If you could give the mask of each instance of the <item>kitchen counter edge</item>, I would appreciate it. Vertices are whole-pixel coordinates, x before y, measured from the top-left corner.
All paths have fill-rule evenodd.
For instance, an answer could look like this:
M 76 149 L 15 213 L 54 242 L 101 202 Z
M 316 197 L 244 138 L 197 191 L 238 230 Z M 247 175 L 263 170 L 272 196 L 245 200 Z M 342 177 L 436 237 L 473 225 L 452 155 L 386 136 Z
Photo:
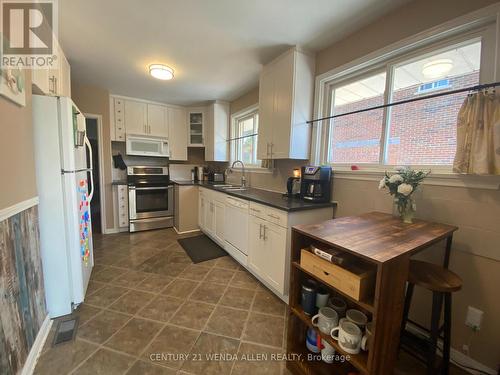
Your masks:
M 225 182 L 217 182 L 213 183 L 183 180 L 171 180 L 171 183 L 180 186 L 197 186 L 206 188 L 245 200 L 246 200 L 261 204 L 288 212 L 294 212 L 303 211 L 333 207 L 337 206 L 337 202 L 331 202 L 313 203 L 297 199 L 293 199 L 293 201 L 282 199 L 281 193 L 274 192 L 262 189 L 254 188 L 249 188 L 251 192 L 258 194 L 260 192 L 268 195 L 272 194 L 275 195 L 274 200 L 281 199 L 283 203 L 283 206 L 263 197 L 248 196 L 247 194 L 238 192 L 224 190 L 219 188 L 215 188 L 212 184 L 222 184 Z M 300 206 L 291 207 L 284 205 L 288 203 L 294 203 Z

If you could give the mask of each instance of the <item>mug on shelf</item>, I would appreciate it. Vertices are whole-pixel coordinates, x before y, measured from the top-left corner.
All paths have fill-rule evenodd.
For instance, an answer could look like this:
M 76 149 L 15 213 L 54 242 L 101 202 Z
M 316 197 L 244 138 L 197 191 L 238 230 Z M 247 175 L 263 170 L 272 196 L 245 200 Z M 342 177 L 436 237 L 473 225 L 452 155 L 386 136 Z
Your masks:
M 328 301 L 328 306 L 332 308 L 338 313 L 339 317 L 340 318 L 344 317 L 347 309 L 347 303 L 342 298 L 336 297 L 331 297 Z
M 346 353 L 353 354 L 358 354 L 360 351 L 362 346 L 366 348 L 366 336 L 363 336 L 361 329 L 355 324 L 345 319 L 340 322 L 339 326 L 332 329 L 330 333 L 331 337 L 337 341 L 339 345 Z M 334 334 L 337 332 L 337 335 Z
M 335 354 L 335 350 L 333 346 L 329 344 L 326 340 L 321 340 L 322 347 L 321 352 L 321 357 L 324 362 L 328 363 L 332 363 L 334 362 Z
M 370 322 L 366 324 L 365 334 L 366 338 L 365 344 L 362 343 L 362 345 L 361 349 L 365 351 L 371 350 L 370 349 L 370 344 L 372 340 L 373 324 L 373 322 Z
M 312 317 L 311 321 L 312 321 L 313 326 L 317 327 L 320 331 L 328 335 L 334 327 L 338 326 L 339 321 L 337 312 L 329 307 L 322 307 L 316 315 Z
M 322 287 L 320 287 L 317 289 L 316 296 L 316 307 L 319 309 L 323 307 L 327 306 L 329 295 L 328 290 Z
M 368 317 L 362 312 L 358 310 L 354 309 L 350 309 L 346 311 L 346 319 L 355 324 L 361 329 L 363 330 L 368 322 Z

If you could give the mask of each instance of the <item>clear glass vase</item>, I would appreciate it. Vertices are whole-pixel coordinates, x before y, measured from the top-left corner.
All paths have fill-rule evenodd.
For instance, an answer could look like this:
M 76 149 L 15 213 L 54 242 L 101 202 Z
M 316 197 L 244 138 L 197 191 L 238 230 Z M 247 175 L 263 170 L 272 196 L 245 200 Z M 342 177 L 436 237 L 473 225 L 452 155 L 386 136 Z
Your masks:
M 395 205 L 396 211 L 404 223 L 408 223 L 409 224 L 413 223 L 413 219 L 415 215 L 416 209 L 416 205 L 412 198 L 409 197 L 405 199 L 395 199 Z

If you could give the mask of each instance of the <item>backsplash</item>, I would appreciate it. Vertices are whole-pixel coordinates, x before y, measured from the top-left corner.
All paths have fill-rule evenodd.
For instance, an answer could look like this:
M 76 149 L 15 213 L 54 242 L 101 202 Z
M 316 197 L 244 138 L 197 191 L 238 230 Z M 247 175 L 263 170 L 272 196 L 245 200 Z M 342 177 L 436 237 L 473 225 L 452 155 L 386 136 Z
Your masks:
M 43 322 L 47 315 L 45 301 L 42 268 L 39 243 L 38 218 L 38 210 L 36 205 L 1 222 L 0 223 L 0 361 L 0 374 L 16 374 L 20 372 L 24 365 L 28 355 Z

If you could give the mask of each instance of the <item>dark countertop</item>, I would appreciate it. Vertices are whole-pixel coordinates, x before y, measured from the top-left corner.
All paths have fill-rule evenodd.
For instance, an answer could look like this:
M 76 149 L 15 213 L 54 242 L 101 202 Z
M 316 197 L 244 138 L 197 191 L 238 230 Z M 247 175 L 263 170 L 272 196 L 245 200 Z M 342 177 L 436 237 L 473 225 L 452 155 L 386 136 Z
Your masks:
M 128 184 L 126 180 L 114 180 L 116 181 L 112 181 L 112 185 L 126 185 Z
M 222 182 L 217 182 L 213 183 L 207 182 L 199 182 L 184 180 L 171 180 L 171 182 L 180 186 L 187 186 L 194 185 L 203 187 L 230 195 L 239 198 L 255 202 L 288 212 L 292 212 L 316 209 L 331 207 L 336 206 L 336 202 L 315 203 L 295 198 L 286 198 L 280 193 L 254 188 L 248 188 L 248 190 L 242 191 L 229 191 L 219 188 L 213 186 L 214 184 L 218 185 L 225 184 Z

